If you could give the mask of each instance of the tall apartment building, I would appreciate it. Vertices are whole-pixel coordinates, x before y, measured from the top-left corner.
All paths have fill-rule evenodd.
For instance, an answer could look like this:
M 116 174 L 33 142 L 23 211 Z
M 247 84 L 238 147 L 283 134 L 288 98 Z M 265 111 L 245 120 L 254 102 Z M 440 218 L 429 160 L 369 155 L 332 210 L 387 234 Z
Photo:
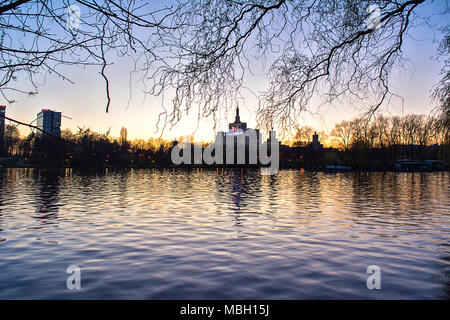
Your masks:
M 44 131 L 49 133 L 54 136 L 59 137 L 61 136 L 61 112 L 48 109 L 42 109 L 42 111 L 37 114 L 37 127 Z
M 120 138 L 122 142 L 128 141 L 127 140 L 127 129 L 124 127 L 122 127 L 120 133 Z

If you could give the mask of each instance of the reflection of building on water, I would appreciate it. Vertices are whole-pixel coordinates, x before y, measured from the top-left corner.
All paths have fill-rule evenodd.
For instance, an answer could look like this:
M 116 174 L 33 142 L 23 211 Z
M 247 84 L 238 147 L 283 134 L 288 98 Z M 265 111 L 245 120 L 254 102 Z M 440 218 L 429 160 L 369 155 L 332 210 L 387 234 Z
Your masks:
M 245 212 L 245 205 L 243 202 L 243 195 L 247 194 L 248 191 L 242 180 L 242 173 L 235 170 L 233 174 L 232 181 L 231 199 L 232 199 L 234 205 L 233 212 L 233 216 L 234 224 L 237 228 L 237 237 L 242 237 L 242 231 L 243 223 L 245 219 L 241 217 L 242 212 L 241 211 L 243 208 Z
M 54 175 L 51 173 L 44 173 L 44 175 L 40 181 L 38 180 L 40 190 L 37 199 L 38 200 L 35 218 L 40 219 L 44 222 L 48 223 L 52 220 L 56 219 L 59 209 L 60 204 L 59 201 L 59 183 L 60 183 L 58 175 Z
M 239 212 L 241 207 L 242 197 L 242 193 L 244 188 L 242 179 L 242 175 L 235 172 L 233 177 L 232 190 L 232 200 L 236 207 L 239 214 Z

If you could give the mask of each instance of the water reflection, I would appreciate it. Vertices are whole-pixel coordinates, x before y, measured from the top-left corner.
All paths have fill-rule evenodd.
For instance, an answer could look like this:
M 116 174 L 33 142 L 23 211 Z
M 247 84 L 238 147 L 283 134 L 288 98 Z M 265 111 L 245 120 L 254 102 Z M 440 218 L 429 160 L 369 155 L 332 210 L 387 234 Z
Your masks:
M 59 202 L 59 197 L 60 181 L 59 172 L 55 172 L 47 174 L 40 175 L 40 172 L 36 172 L 35 179 L 36 179 L 39 190 L 37 194 L 37 206 L 34 218 L 40 221 L 40 223 L 44 225 L 53 224 L 57 223 L 59 208 L 61 205 Z
M 78 298 L 240 298 L 244 299 L 359 298 L 444 298 L 449 296 L 450 254 L 448 236 L 450 230 L 449 173 L 344 173 L 330 174 L 283 170 L 276 176 L 261 176 L 258 171 L 236 170 L 116 170 L 100 171 L 7 169 L 0 172 L 0 255 L 7 258 L 0 259 L 0 298 L 23 298 L 70 297 L 64 286 L 59 290 L 63 278 L 68 264 L 76 263 L 87 270 L 86 290 Z M 380 265 L 384 273 L 383 291 L 377 295 L 365 287 L 366 267 L 371 264 Z M 27 280 L 48 276 L 39 288 L 30 281 L 20 281 L 21 290 L 14 290 L 26 271 Z
M 2 242 L 6 240 L 6 238 L 3 238 L 2 235 L 3 227 L 4 223 L 3 221 L 4 199 L 3 201 L 4 196 L 5 196 L 3 192 L 0 192 L 0 242 Z M 3 190 L 5 190 L 5 188 L 3 185 L 5 180 L 4 179 L 4 170 L 3 172 L 0 168 L 0 191 Z

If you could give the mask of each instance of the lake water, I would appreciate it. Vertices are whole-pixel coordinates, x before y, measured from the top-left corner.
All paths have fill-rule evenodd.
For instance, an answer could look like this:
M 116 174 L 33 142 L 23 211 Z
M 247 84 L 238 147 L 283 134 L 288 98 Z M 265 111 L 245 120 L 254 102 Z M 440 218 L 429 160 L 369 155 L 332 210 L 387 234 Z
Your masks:
M 332 174 L 282 170 L 275 176 L 262 176 L 256 171 L 199 171 L 139 169 L 88 173 L 70 170 L 0 169 L 0 299 L 32 298 L 93 299 L 322 299 L 448 299 L 450 295 L 450 173 L 344 173 Z M 69 290 L 66 284 L 69 265 L 80 266 L 81 290 Z M 380 266 L 381 289 L 368 290 L 366 282 L 370 265 Z

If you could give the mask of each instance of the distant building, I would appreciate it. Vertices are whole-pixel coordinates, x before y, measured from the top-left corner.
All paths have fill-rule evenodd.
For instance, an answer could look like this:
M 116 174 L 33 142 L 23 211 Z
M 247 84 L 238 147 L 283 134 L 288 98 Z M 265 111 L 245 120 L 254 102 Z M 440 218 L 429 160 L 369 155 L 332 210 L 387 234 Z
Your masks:
M 280 143 L 276 137 L 275 131 L 271 130 L 269 134 L 269 138 L 263 143 L 259 129 L 247 128 L 246 122 L 241 122 L 239 114 L 239 109 L 237 106 L 236 113 L 234 122 L 228 124 L 228 132 L 217 131 L 214 143 L 204 146 L 194 143 L 193 136 L 187 136 L 182 139 L 173 141 L 170 150 L 173 163 L 177 165 L 181 164 L 190 165 L 201 165 L 204 163 L 208 165 L 212 164 L 230 166 L 254 166 L 266 168 L 263 174 L 273 174 L 277 172 L 279 161 L 279 149 Z
M 258 159 L 260 154 L 257 151 L 258 146 L 262 140 L 261 134 L 259 129 L 248 128 L 246 122 L 241 122 L 239 112 L 239 107 L 236 108 L 236 113 L 234 122 L 230 123 L 228 127 L 230 131 L 226 132 L 217 131 L 215 143 L 217 144 L 220 138 L 223 144 L 223 152 L 226 159 L 226 143 L 230 136 L 234 138 L 234 163 L 237 164 L 237 156 L 238 158 L 237 150 L 242 142 L 243 143 L 245 152 L 245 158 L 244 160 L 245 164 L 250 164 L 250 160 L 249 156 L 251 150 L 254 154 L 258 153 Z M 272 139 L 276 140 L 276 134 L 273 130 L 269 133 L 269 137 L 267 140 L 268 144 Z M 244 135 L 246 139 L 240 139 L 237 137 Z M 256 161 L 259 162 L 259 159 Z
M 236 109 L 235 121 L 229 124 L 229 132 L 218 132 L 216 136 L 217 141 L 218 136 L 222 135 L 224 146 L 227 139 L 224 139 L 228 136 L 234 136 L 235 145 L 237 145 L 239 140 L 238 141 L 237 137 L 245 133 L 249 135 L 245 139 L 245 145 L 248 146 L 250 142 L 249 137 L 253 133 L 257 140 L 255 144 L 257 145 L 260 140 L 260 133 L 258 129 L 247 128 L 247 123 L 240 121 L 239 108 L 238 106 Z
M 5 117 L 6 106 L 2 105 L 0 105 L 0 153 L 1 155 L 4 151 L 4 143 L 5 125 L 5 120 L 4 115 Z
M 260 137 L 259 129 L 255 129 L 247 128 L 247 123 L 243 122 L 240 121 L 239 111 L 239 107 L 237 107 L 236 110 L 235 121 L 231 123 L 229 123 L 229 131 L 225 133 L 221 132 L 218 132 L 219 135 L 220 133 L 223 137 L 228 136 L 236 136 L 236 137 L 242 134 L 247 133 L 255 133 L 257 138 L 257 142 L 259 142 L 259 135 Z M 245 140 L 246 146 L 249 143 L 248 138 Z
M 48 109 L 42 109 L 42 111 L 37 114 L 37 127 L 46 132 L 54 136 L 59 137 L 61 136 L 61 112 Z
M 313 139 L 310 145 L 311 145 L 312 148 L 317 149 L 323 149 L 323 144 L 320 143 L 319 140 L 318 134 L 315 132 L 313 136 Z
M 120 133 L 120 137 L 121 141 L 127 141 L 127 129 L 124 127 L 122 127 Z
M 229 128 L 230 132 L 235 132 L 240 131 L 244 132 L 247 131 L 247 125 L 245 122 L 241 122 L 240 119 L 239 111 L 239 107 L 236 108 L 236 113 L 235 120 L 233 123 L 229 123 Z

